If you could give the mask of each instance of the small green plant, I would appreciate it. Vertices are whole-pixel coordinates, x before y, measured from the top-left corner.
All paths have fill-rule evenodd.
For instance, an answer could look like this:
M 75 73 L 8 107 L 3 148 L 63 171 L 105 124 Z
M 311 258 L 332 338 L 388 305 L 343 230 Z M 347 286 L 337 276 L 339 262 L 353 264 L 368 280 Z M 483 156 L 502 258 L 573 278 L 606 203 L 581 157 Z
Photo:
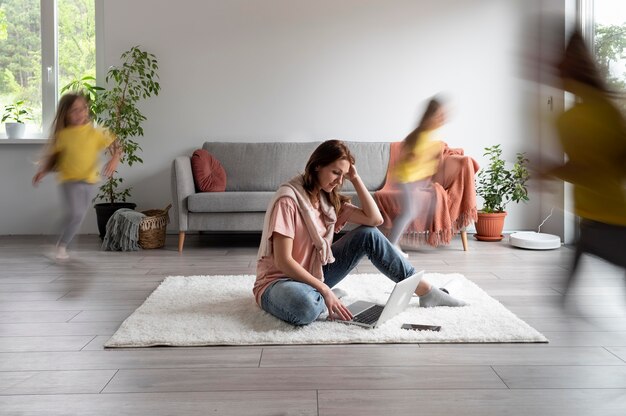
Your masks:
M 490 147 L 486 147 L 484 155 L 489 158 L 489 165 L 478 172 L 476 189 L 477 195 L 483 198 L 484 202 L 482 211 L 487 213 L 504 212 L 507 204 L 512 201 L 516 203 L 529 201 L 526 183 L 529 178 L 529 172 L 527 168 L 529 160 L 526 158 L 524 153 L 517 153 L 517 159 L 511 170 L 506 169 L 506 162 L 501 158 L 502 150 L 499 144 Z
M 14 102 L 5 106 L 4 111 L 1 122 L 12 121 L 18 123 L 23 123 L 27 120 L 33 120 L 32 110 L 27 106 L 25 100 L 18 100 Z
M 141 50 L 138 45 L 121 54 L 122 65 L 110 67 L 105 78 L 109 88 L 96 87 L 94 78 L 89 76 L 73 81 L 64 87 L 62 91 L 82 91 L 90 100 L 90 108 L 95 120 L 99 125 L 107 128 L 117 137 L 123 152 L 120 162 L 131 166 L 135 163 L 144 163 L 138 153 L 142 150 L 135 138 L 144 135 L 142 124 L 146 119 L 137 106 L 139 102 L 159 93 L 160 87 L 158 81 L 158 66 L 156 58 L 153 54 Z M 100 200 L 111 203 L 120 202 L 125 202 L 130 195 L 131 188 L 118 189 L 123 179 L 114 175 L 100 187 L 93 201 Z

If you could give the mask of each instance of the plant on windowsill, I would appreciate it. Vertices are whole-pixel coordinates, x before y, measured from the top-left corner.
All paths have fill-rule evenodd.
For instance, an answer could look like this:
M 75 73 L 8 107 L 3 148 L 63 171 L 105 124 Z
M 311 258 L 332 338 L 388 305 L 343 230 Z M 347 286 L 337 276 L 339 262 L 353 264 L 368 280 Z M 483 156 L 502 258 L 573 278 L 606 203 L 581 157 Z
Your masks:
M 12 103 L 5 106 L 3 116 L 2 114 L 1 122 L 5 123 L 6 134 L 9 139 L 19 139 L 24 137 L 25 127 L 25 121 L 29 120 L 33 120 L 32 110 L 27 106 L 25 100 L 17 100 Z
M 157 96 L 160 90 L 160 85 L 158 81 L 158 64 L 156 58 L 153 54 L 143 51 L 137 45 L 121 54 L 122 65 L 110 67 L 105 78 L 107 85 L 107 89 L 93 85 L 94 77 L 84 77 L 65 86 L 62 90 L 82 90 L 91 100 L 90 107 L 97 124 L 106 128 L 116 136 L 123 151 L 120 163 L 132 166 L 136 163 L 143 163 L 143 159 L 139 155 L 141 148 L 136 138 L 144 134 L 142 123 L 147 119 L 140 111 L 138 107 L 139 102 L 152 96 Z M 104 237 L 107 222 L 110 217 L 117 209 L 129 207 L 134 209 L 136 204 L 125 202 L 131 195 L 131 188 L 120 189 L 124 179 L 116 173 L 101 185 L 94 201 L 105 201 L 95 205 L 98 218 L 99 236 Z
M 524 153 L 517 153 L 515 162 L 510 170 L 506 168 L 506 162 L 501 158 L 502 150 L 499 144 L 490 147 L 486 147 L 484 155 L 489 158 L 489 165 L 478 172 L 476 189 L 477 195 L 483 199 L 483 207 L 478 213 L 478 220 L 475 225 L 477 231 L 476 238 L 481 241 L 501 241 L 506 213 L 505 209 L 508 203 L 513 202 L 518 203 L 522 201 L 525 202 L 529 200 L 526 184 L 529 178 L 529 172 L 527 167 L 529 162 Z

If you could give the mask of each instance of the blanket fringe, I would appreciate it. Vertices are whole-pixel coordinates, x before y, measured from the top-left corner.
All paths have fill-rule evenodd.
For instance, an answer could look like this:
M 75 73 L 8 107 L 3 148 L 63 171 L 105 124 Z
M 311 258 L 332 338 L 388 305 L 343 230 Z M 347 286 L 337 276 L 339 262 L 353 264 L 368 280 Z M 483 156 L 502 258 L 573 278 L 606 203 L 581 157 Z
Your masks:
M 455 219 L 454 226 L 455 234 L 464 228 L 476 222 L 478 218 L 477 215 L 477 208 L 473 207 L 467 211 L 460 213 L 456 220 Z

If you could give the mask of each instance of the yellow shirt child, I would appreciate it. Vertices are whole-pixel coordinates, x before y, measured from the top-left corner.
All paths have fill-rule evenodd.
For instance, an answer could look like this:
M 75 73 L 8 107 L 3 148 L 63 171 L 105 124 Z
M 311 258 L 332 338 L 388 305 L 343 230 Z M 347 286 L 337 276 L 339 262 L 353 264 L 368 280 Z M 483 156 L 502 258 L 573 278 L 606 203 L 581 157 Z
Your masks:
M 608 224 L 626 226 L 626 139 L 621 117 L 618 111 L 603 94 L 583 84 L 572 82 L 572 87 L 583 101 L 561 115 L 557 124 L 563 149 L 569 160 L 562 166 L 553 170 L 554 175 L 574 185 L 575 212 L 580 217 Z
M 439 159 L 443 143 L 437 140 L 433 140 L 433 131 L 425 131 L 420 133 L 411 152 L 406 153 L 404 157 L 396 165 L 393 171 L 393 175 L 396 181 L 402 183 L 409 183 L 428 178 L 434 175 L 438 169 Z
M 54 150 L 58 155 L 57 164 L 58 176 L 59 182 L 76 181 L 82 181 L 93 184 L 99 181 L 99 159 L 101 151 L 112 144 L 115 138 L 108 130 L 100 128 L 96 128 L 89 123 L 87 124 L 67 127 L 59 132 L 55 141 Z

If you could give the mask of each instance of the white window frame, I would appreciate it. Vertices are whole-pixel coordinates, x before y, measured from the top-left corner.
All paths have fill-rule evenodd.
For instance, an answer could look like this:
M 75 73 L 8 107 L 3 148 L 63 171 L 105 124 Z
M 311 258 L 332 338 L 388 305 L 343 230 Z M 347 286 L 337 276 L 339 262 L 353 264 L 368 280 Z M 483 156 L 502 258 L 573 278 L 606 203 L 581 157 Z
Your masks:
M 57 0 L 40 0 L 41 35 L 41 69 L 42 117 L 41 133 L 29 134 L 29 137 L 18 139 L 7 139 L 4 130 L 0 132 L 0 144 L 38 144 L 45 143 L 48 137 L 50 127 L 54 119 L 59 98 L 58 73 L 58 31 L 57 8 Z M 102 38 L 100 34 L 103 26 L 101 21 L 103 15 L 104 0 L 95 0 L 96 38 L 96 69 L 97 79 L 101 79 L 100 75 L 102 71 L 97 64 L 103 61 L 103 48 L 98 48 L 98 40 Z
M 52 123 L 55 115 L 58 98 L 58 41 L 57 0 L 41 0 L 41 39 L 42 85 L 42 132 L 41 137 L 45 138 L 48 134 L 47 130 Z

